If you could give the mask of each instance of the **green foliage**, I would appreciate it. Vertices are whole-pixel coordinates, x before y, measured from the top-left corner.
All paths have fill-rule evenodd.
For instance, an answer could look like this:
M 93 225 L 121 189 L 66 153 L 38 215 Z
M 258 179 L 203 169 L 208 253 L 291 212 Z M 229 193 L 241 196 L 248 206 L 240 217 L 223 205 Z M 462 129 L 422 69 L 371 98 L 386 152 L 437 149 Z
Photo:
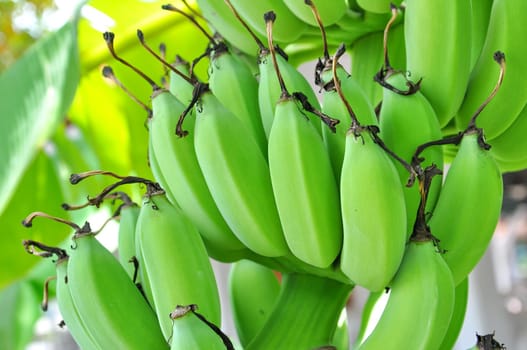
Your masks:
M 73 99 L 79 76 L 78 56 L 75 37 L 76 31 L 74 22 L 66 25 L 60 30 L 36 43 L 23 57 L 0 76 L 0 92 L 3 101 L 0 110 L 1 117 L 0 122 L 0 149 L 4 150 L 0 155 L 0 161 L 3 166 L 0 170 L 0 213 L 5 208 L 16 187 L 21 176 L 28 167 L 38 148 L 42 146 L 51 135 Z

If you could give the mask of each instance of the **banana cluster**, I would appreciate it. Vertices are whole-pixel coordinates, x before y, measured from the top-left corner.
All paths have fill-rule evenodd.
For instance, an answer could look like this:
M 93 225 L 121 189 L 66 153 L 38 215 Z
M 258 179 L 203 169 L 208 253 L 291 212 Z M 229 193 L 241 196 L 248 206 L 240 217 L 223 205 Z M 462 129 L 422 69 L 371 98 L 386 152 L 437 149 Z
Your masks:
M 193 73 L 193 67 L 179 59 L 171 65 L 168 83 L 163 88 L 139 72 L 153 87 L 147 125 L 149 163 L 156 181 L 164 191 L 148 194 L 143 205 L 122 208 L 119 248 L 121 265 L 89 234 L 76 233 L 75 248 L 56 263 L 64 318 L 76 340 L 85 348 L 136 348 L 209 349 L 233 346 L 210 326 L 220 324 L 219 297 L 208 257 L 233 264 L 229 283 L 235 323 L 241 345 L 250 350 L 349 347 L 339 334 L 338 319 L 354 286 L 359 285 L 371 292 L 354 349 L 450 349 L 463 325 L 469 274 L 485 252 L 500 215 L 503 191 L 502 172 L 527 168 L 527 137 L 527 91 L 521 78 L 527 74 L 526 47 L 520 39 L 527 34 L 521 22 L 527 10 L 524 0 L 343 1 L 274 0 L 260 3 L 241 0 L 197 0 L 198 6 L 211 28 L 217 32 L 202 58 L 208 58 L 208 78 L 199 80 Z M 316 91 L 286 55 L 321 56 L 314 72 Z M 350 47 L 351 73 L 338 62 L 345 50 L 344 42 Z M 119 299 L 111 316 L 106 316 L 118 295 L 130 293 L 135 300 Z M 114 34 L 104 33 L 111 54 L 122 62 L 113 49 Z M 100 307 L 78 300 L 77 295 L 90 296 Z M 146 336 L 129 323 L 131 319 L 140 320 Z M 198 305 L 206 322 L 202 322 L 193 305 Z M 138 310 L 117 309 L 133 303 Z M 131 270 L 128 260 L 135 260 L 137 267 Z M 281 272 L 281 284 L 272 271 Z M 97 264 L 99 253 L 106 260 Z M 140 284 L 144 297 L 134 284 Z
M 46 246 L 39 242 L 27 240 L 24 244 L 28 252 L 45 257 L 56 256 L 56 297 L 64 323 L 81 349 L 225 349 L 224 335 L 219 329 L 221 322 L 219 295 L 211 264 L 201 237 L 195 227 L 179 208 L 171 205 L 163 191 L 149 189 L 142 206 L 128 202 L 119 207 L 118 215 L 119 221 L 118 258 L 98 241 L 88 222 L 82 227 L 69 223 L 75 230 L 70 248 L 66 250 Z M 24 220 L 25 226 L 31 226 L 33 219 L 38 216 L 48 216 L 41 213 L 34 213 Z M 189 333 L 189 328 L 197 331 Z M 66 221 L 51 217 L 62 222 Z

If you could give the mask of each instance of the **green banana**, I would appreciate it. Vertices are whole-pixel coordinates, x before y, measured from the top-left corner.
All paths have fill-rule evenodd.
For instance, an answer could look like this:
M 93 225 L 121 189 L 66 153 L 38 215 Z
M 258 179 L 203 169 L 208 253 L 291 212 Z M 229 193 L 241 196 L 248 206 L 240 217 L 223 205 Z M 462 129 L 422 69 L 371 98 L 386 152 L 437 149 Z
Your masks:
M 169 70 L 169 85 L 168 89 L 172 95 L 176 96 L 176 97 L 182 104 L 186 106 L 191 102 L 192 98 L 193 86 L 189 84 L 188 80 L 182 77 L 182 75 L 178 74 L 172 70 Z M 172 66 L 184 75 L 189 77 L 190 71 L 190 64 L 178 55 L 175 60 Z
M 260 147 L 263 153 L 267 154 L 267 138 L 265 133 L 263 127 L 258 104 L 258 83 L 255 77 L 249 68 L 240 58 L 230 51 L 224 45 L 220 45 L 212 51 L 209 67 L 209 85 L 211 90 L 221 103 L 237 117 L 245 123 L 248 130 Z
M 131 201 L 130 198 L 126 198 L 127 202 L 123 203 L 120 208 L 120 214 L 118 234 L 118 255 L 119 261 L 128 274 L 132 279 L 136 270 L 130 260 L 136 255 L 135 244 L 135 232 L 137 220 L 140 210 L 139 206 Z
M 168 347 L 158 324 L 156 316 L 143 297 L 114 256 L 105 247 L 100 244 L 93 234 L 78 232 L 74 238 L 75 248 L 71 254 L 67 270 L 72 298 L 82 318 L 103 348 L 150 349 L 164 349 Z
M 167 190 L 175 199 L 181 208 L 197 226 L 205 241 L 207 246 L 219 252 L 223 251 L 230 252 L 214 257 L 223 261 L 230 261 L 236 256 L 230 256 L 230 253 L 237 254 L 245 249 L 244 245 L 239 241 L 229 228 L 215 204 L 199 165 L 194 144 L 194 127 L 195 119 L 186 119 L 186 126 L 190 135 L 183 137 L 174 136 L 173 131 L 178 123 L 179 116 L 186 109 L 175 97 L 164 89 L 155 93 L 152 99 L 153 116 L 150 125 L 150 133 L 152 152 L 167 183 Z
M 447 252 L 444 257 L 452 272 L 453 278 L 456 285 L 463 281 L 477 264 L 486 250 L 494 232 L 501 214 L 501 207 L 503 199 L 503 180 L 497 164 L 489 150 L 490 146 L 485 142 L 483 129 L 477 127 L 476 123 L 489 105 L 496 98 L 498 90 L 501 90 L 506 66 L 504 53 L 498 51 L 494 54 L 494 58 L 501 68 L 498 80 L 490 94 L 476 110 L 465 130 L 453 139 L 452 143 L 459 143 L 459 148 L 447 174 L 440 196 L 428 224 L 435 236 L 441 241 L 442 247 Z M 452 210 L 452 203 L 457 203 L 456 211 Z
M 336 90 L 345 106 L 352 123 L 346 135 L 344 156 L 340 181 L 340 193 L 343 228 L 343 241 L 340 259 L 340 269 L 353 282 L 372 291 L 379 291 L 388 284 L 397 270 L 403 256 L 406 237 L 406 211 L 403 192 L 397 171 L 387 152 L 379 145 L 378 127 L 374 125 L 364 126 L 360 123 L 355 112 L 343 94 L 337 77 L 336 66 L 338 59 L 345 51 L 342 45 L 334 56 L 332 69 Z
M 170 338 L 172 330 L 172 323 L 170 319 L 164 316 L 169 314 L 175 304 L 199 303 L 204 314 L 212 322 L 218 324 L 221 320 L 219 296 L 215 278 L 212 269 L 204 244 L 199 233 L 194 225 L 179 208 L 170 203 L 163 192 L 147 193 L 138 219 L 137 242 L 142 253 L 143 269 L 151 289 L 154 307 L 158 316 L 161 328 L 166 339 Z
M 31 254 L 39 255 L 45 257 L 51 257 L 56 254 L 57 260 L 55 261 L 56 275 L 56 298 L 60 313 L 67 328 L 74 340 L 81 349 L 103 349 L 97 341 L 82 317 L 73 301 L 69 286 L 68 275 L 67 271 L 69 258 L 65 250 L 58 248 L 44 246 L 41 243 L 26 239 L 23 243 L 26 250 Z M 35 248 L 42 250 L 43 253 L 36 253 Z M 45 285 L 45 290 L 47 293 L 47 285 Z M 42 307 L 46 309 L 47 305 Z
M 344 157 L 346 134 L 347 130 L 346 125 L 343 121 L 346 119 L 347 111 L 344 104 L 332 83 L 333 79 L 331 68 L 327 68 L 321 72 L 321 80 L 320 84 L 323 88 L 322 97 L 322 112 L 327 115 L 331 116 L 340 120 L 340 123 L 336 125 L 336 129 L 334 133 L 328 128 L 322 128 L 322 134 L 325 145 L 328 150 L 331 162 L 337 181 L 340 181 L 341 170 Z M 339 63 L 337 70 L 337 75 L 339 78 L 342 91 L 346 99 L 350 104 L 357 115 L 361 124 L 366 125 L 376 125 L 377 123 L 375 112 L 370 102 L 354 77 L 349 75 Z
M 286 83 L 282 77 L 275 50 L 271 46 L 271 56 L 281 91 L 281 95 L 276 106 L 274 118 L 269 135 L 268 153 L 269 165 L 273 191 L 285 238 L 292 253 L 302 261 L 320 268 L 328 267 L 335 259 L 340 250 L 342 239 L 342 227 L 339 206 L 338 189 L 329 156 L 319 133 L 297 104 L 297 98 L 289 94 Z M 269 40 L 271 45 L 271 35 Z
M 335 259 L 340 250 L 342 239 L 342 227 L 339 206 L 338 189 L 329 156 L 324 146 L 323 140 L 301 110 L 292 96 L 286 94 L 276 105 L 274 120 L 269 136 L 269 167 L 274 195 L 286 241 L 293 254 L 301 260 L 315 266 L 323 268 L 328 267 Z
M 501 171 L 521 170 L 521 169 L 525 168 L 527 157 L 526 139 L 524 136 L 527 129 L 527 104 L 522 110 L 513 123 L 501 134 L 489 142 L 491 146 L 490 153 L 494 156 L 497 161 Z M 511 164 L 511 163 L 516 165 L 513 167 L 503 167 L 502 164 Z
M 274 117 L 276 104 L 280 97 L 280 86 L 273 64 L 273 59 L 271 56 L 271 50 L 267 48 L 241 17 L 235 8 L 231 7 L 233 12 L 246 29 L 252 36 L 259 48 L 258 59 L 258 103 L 263 126 L 268 137 Z M 304 76 L 292 65 L 287 60 L 287 55 L 281 50 L 281 54 L 276 57 L 283 79 L 292 91 L 301 91 L 306 97 L 306 102 L 319 111 L 320 107 L 317 98 L 311 86 Z M 276 17 L 274 12 L 270 11 L 264 15 L 264 20 L 268 22 L 266 18 L 271 14 L 273 24 Z M 314 116 L 310 117 L 320 131 L 320 123 Z M 268 39 L 269 47 L 273 46 L 272 41 Z
M 267 162 L 258 145 L 244 124 L 220 103 L 218 99 L 205 87 L 196 106 L 196 123 L 194 133 L 194 141 L 197 158 L 208 187 L 216 204 L 229 226 L 237 236 L 249 249 L 263 256 L 274 257 L 285 255 L 288 251 L 283 235 L 277 210 L 274 201 L 270 176 Z
M 481 146 L 481 135 L 475 131 L 469 131 L 463 136 L 458 152 L 453 161 L 446 176 L 444 184 L 431 217 L 428 223 L 432 232 L 441 242 L 441 247 L 447 251 L 444 255 L 445 260 L 451 269 L 456 285 L 463 281 L 476 265 L 486 250 L 500 216 L 503 192 L 503 180 L 497 165 L 491 154 Z M 456 209 L 452 209 L 452 204 L 456 202 Z
M 358 8 L 347 12 L 335 25 L 338 33 L 349 35 L 348 39 L 346 40 L 351 46 L 355 40 L 366 35 L 383 30 L 387 22 L 390 18 L 389 12 L 381 14 L 371 12 Z
M 507 56 L 507 69 L 512 72 L 503 83 L 500 94 L 494 98 L 493 102 L 484 110 L 478 118 L 478 126 L 484 129 L 486 138 L 490 141 L 505 131 L 515 120 L 522 110 L 527 99 L 527 89 L 524 89 L 524 77 L 527 73 L 527 48 L 519 38 L 525 37 L 526 31 L 524 24 L 524 15 L 527 11 L 527 2 L 520 0 L 494 0 L 490 16 L 486 40 L 478 60 L 472 72 L 470 82 L 467 88 L 464 100 L 456 116 L 456 122 L 458 129 L 463 130 L 468 123 L 473 113 L 491 90 L 494 83 L 493 78 L 496 74 L 493 56 L 497 50 L 504 52 Z
M 373 106 L 377 106 L 381 102 L 383 95 L 383 90 L 381 86 L 375 82 L 373 78 L 383 63 L 383 34 L 381 30 L 362 37 L 355 41 L 350 51 L 352 77 L 357 81 Z M 394 67 L 400 67 L 403 71 L 406 66 L 406 53 L 404 33 L 404 22 L 390 29 L 390 34 L 388 38 L 388 46 L 390 49 L 390 61 Z
M 351 130 L 346 138 L 346 146 L 342 168 L 340 187 L 341 207 L 344 233 L 342 249 L 340 259 L 340 267 L 344 274 L 354 282 L 372 291 L 379 291 L 386 287 L 397 270 L 403 256 L 407 232 L 407 226 L 406 211 L 402 187 L 396 168 L 386 152 L 374 140 L 367 131 L 357 134 Z
M 264 266 L 249 260 L 240 260 L 233 263 L 230 270 L 228 280 L 229 296 L 234 322 L 239 340 L 242 346 L 246 346 L 254 337 L 265 323 L 276 302 L 280 289 L 280 284 L 274 272 L 268 268 Z
M 453 312 L 448 329 L 444 337 L 439 350 L 449 350 L 453 349 L 456 342 L 463 326 L 467 307 L 468 297 L 469 279 L 465 278 L 462 282 L 457 285 L 455 289 L 455 295 L 454 300 L 455 300 Z
M 452 315 L 454 303 L 454 285 L 451 273 L 448 267 L 432 241 L 423 242 L 411 241 L 407 247 L 404 258 L 398 271 L 390 285 L 390 293 L 387 303 L 377 324 L 370 334 L 357 348 L 361 350 L 376 349 L 425 349 L 429 350 L 438 349 L 447 330 Z
M 286 5 L 282 0 L 253 1 L 247 0 L 229 0 L 232 5 L 243 18 L 251 27 L 254 30 L 261 35 L 266 36 L 266 27 L 263 18 L 264 14 L 270 10 L 274 11 L 277 15 L 278 20 L 275 27 L 274 33 L 274 37 L 277 42 L 289 43 L 299 39 L 302 34 L 308 29 L 308 25 L 297 17 Z
M 143 231 L 142 226 L 142 220 L 137 220 L 136 224 L 135 237 L 135 255 L 137 263 L 137 285 L 141 287 L 141 291 L 152 309 L 155 309 L 153 293 L 151 284 L 147 274 L 146 268 L 146 264 L 143 255 L 142 246 L 140 238 L 139 232 Z
M 497 158 L 495 158 L 499 168 L 502 173 L 517 172 L 526 169 L 527 165 L 527 158 L 520 159 L 514 160 L 504 160 Z
M 384 88 L 382 105 L 379 117 L 380 136 L 388 148 L 408 163 L 412 162 L 412 158 L 418 146 L 427 142 L 442 138 L 441 130 L 433 108 L 423 94 L 418 91 L 409 95 L 403 95 L 393 91 L 388 88 Z M 404 185 L 403 189 L 406 211 L 406 218 L 408 233 L 410 235 L 421 197 L 418 186 L 414 184 L 410 187 Z M 441 169 L 443 165 L 443 155 L 440 147 L 427 148 L 422 154 L 424 161 L 421 166 L 425 167 L 434 164 Z M 441 176 L 432 180 L 432 185 L 427 203 L 427 211 L 433 209 L 441 188 Z M 386 82 L 400 90 L 404 90 L 407 86 L 407 78 L 404 73 L 395 72 L 386 78 Z M 406 185 L 410 175 L 407 168 L 397 162 L 395 166 L 397 170 L 400 183 Z
M 193 304 L 189 305 L 179 305 L 169 314 L 173 324 L 171 335 L 171 350 L 201 350 L 203 349 L 218 350 L 232 349 L 232 343 L 230 348 L 226 346 L 225 342 L 211 326 L 198 317 L 196 313 L 197 305 Z
M 269 135 L 275 114 L 275 110 L 281 94 L 279 83 L 272 62 L 270 50 L 266 49 L 262 49 L 259 56 L 259 74 L 258 97 L 258 102 L 263 125 L 267 135 Z M 307 96 L 307 99 L 314 108 L 320 109 L 318 100 L 306 78 L 293 66 L 289 64 L 283 56 L 277 54 L 276 59 L 285 83 L 292 92 L 300 91 Z M 317 130 L 320 130 L 320 122 L 315 118 L 310 118 Z
M 486 39 L 489 20 L 493 2 L 493 0 L 471 0 L 471 23 L 472 27 L 471 34 L 471 62 L 470 66 L 472 71 L 480 55 Z
M 320 19 L 325 26 L 329 26 L 340 20 L 347 12 L 347 5 L 345 0 L 335 0 L 331 1 L 317 0 L 311 0 L 309 1 L 315 4 L 319 13 Z M 318 23 L 309 7 L 305 5 L 309 2 L 304 0 L 282 0 L 291 11 L 293 13 L 304 22 L 313 26 L 318 26 Z
M 399 159 L 395 165 L 401 183 L 403 187 L 408 235 L 412 234 L 412 226 L 415 221 L 421 197 L 420 189 L 415 184 L 415 163 L 414 154 L 420 145 L 441 137 L 441 130 L 433 108 L 420 91 L 421 79 L 415 83 L 409 80 L 408 73 L 394 69 L 391 64 L 388 49 L 389 34 L 392 26 L 399 14 L 396 9 L 392 7 L 392 16 L 385 28 L 383 41 L 384 61 L 381 70 L 373 77 L 383 88 L 383 97 L 379 115 L 380 137 L 384 143 Z M 443 155 L 440 148 L 428 148 L 420 159 L 417 165 L 423 169 L 433 164 L 440 170 L 443 164 Z M 441 186 L 441 178 L 432 179 L 431 188 L 427 193 L 428 199 L 426 203 L 428 211 L 434 206 Z
M 148 151 L 147 149 L 148 164 L 152 173 L 153 177 L 156 181 L 161 187 L 161 188 L 166 189 L 167 196 L 172 203 L 177 204 L 176 200 L 171 191 L 170 193 L 168 182 L 162 172 L 158 161 L 153 152 L 152 139 L 149 134 L 148 141 Z M 147 125 L 150 130 L 150 124 L 151 118 Z
M 391 1 L 393 0 L 356 0 L 357 4 L 363 9 L 369 12 L 382 14 L 385 13 L 389 13 L 391 6 L 399 6 L 403 0 Z
M 421 90 L 434 108 L 441 127 L 445 126 L 455 115 L 461 105 L 469 81 L 472 40 L 471 35 L 471 0 L 433 0 L 429 1 L 415 0 L 405 0 L 406 6 L 404 18 L 407 62 L 407 69 L 414 76 L 422 79 Z
M 250 55 L 254 55 L 256 48 L 254 45 L 254 41 L 249 33 L 245 29 L 236 19 L 227 5 L 226 5 L 224 0 L 196 0 L 199 9 L 210 25 L 214 30 L 221 34 L 224 39 L 237 48 Z M 258 34 L 262 40 L 266 37 Z
M 56 297 L 60 312 L 68 329 L 75 341 L 81 349 L 104 349 L 99 344 L 96 337 L 91 332 L 86 323 L 90 321 L 80 316 L 77 306 L 74 304 L 69 285 L 71 282 L 68 281 L 68 258 L 67 258 L 57 260 L 56 264 L 57 274 L 57 278 Z

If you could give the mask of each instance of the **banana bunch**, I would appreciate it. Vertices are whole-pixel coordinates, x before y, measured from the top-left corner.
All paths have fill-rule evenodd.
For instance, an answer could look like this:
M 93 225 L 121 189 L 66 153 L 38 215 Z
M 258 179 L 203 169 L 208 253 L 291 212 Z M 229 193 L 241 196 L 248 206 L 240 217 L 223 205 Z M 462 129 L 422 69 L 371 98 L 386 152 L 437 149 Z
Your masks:
M 384 7 L 384 11 L 368 12 L 353 5 L 353 1 L 341 0 L 324 1 L 320 0 L 313 1 L 295 0 L 274 0 L 262 2 L 257 2 L 245 0 L 196 0 L 198 7 L 213 31 L 217 32 L 227 41 L 241 51 L 250 55 L 254 55 L 256 51 L 254 44 L 253 35 L 264 41 L 266 37 L 265 23 L 262 19 L 265 12 L 274 11 L 279 19 L 276 24 L 275 31 L 275 39 L 276 43 L 290 49 L 290 51 L 302 53 L 308 50 L 316 55 L 319 48 L 318 23 L 306 3 L 314 3 L 318 9 L 319 16 L 327 28 L 333 35 L 328 37 L 330 46 L 337 47 L 343 39 L 353 41 L 364 35 L 380 30 L 384 27 L 387 15 L 390 11 L 390 1 L 375 1 L 384 3 L 376 6 L 378 8 Z M 246 23 L 242 24 L 236 17 L 242 17 Z M 247 28 L 255 33 L 250 35 Z
M 71 333 L 82 348 L 173 349 L 233 349 L 233 345 L 221 329 L 221 304 L 209 258 L 233 264 L 228 281 L 234 321 L 241 346 L 247 350 L 348 348 L 349 342 L 340 317 L 356 284 L 371 292 L 362 316 L 363 321 L 353 349 L 448 349 L 453 346 L 463 323 L 467 300 L 468 276 L 487 248 L 501 211 L 504 172 L 527 168 L 527 106 L 527 91 L 521 78 L 527 73 L 523 25 L 527 3 L 522 0 L 365 1 L 277 0 L 256 3 L 243 0 L 197 0 L 197 5 L 213 34 L 201 27 L 210 42 L 204 53 L 190 65 L 178 56 L 172 64 L 149 48 L 142 32 L 138 30 L 139 43 L 164 64 L 169 73 L 165 84 L 159 84 L 114 52 L 114 33 L 103 34 L 112 57 L 140 75 L 151 87 L 150 106 L 143 105 L 148 114 L 148 161 L 156 182 L 124 176 L 88 202 L 98 207 L 117 186 L 139 182 L 148 188 L 140 206 L 126 199 L 120 209 L 118 260 L 98 242 L 88 225 L 75 228 L 74 247 L 64 250 L 27 240 L 27 250 L 40 256 L 56 256 L 59 306 Z M 296 62 L 319 56 L 311 79 L 298 71 Z M 194 65 L 206 63 L 206 78 L 194 75 Z M 351 72 L 340 61 L 348 46 Z M 102 74 L 117 81 L 109 66 Z M 179 11 L 170 4 L 162 8 Z
M 82 348 L 91 349 L 123 348 L 134 349 L 167 349 L 168 345 L 160 329 L 156 315 L 114 255 L 97 240 L 89 225 L 85 223 L 84 227 L 76 227 L 72 245 L 69 253 L 59 248 L 51 248 L 32 241 L 24 241 L 27 251 L 34 253 L 36 247 L 42 251 L 37 254 L 47 257 L 57 255 L 57 297 L 60 311 L 64 318 L 65 323 L 74 338 Z M 24 221 L 25 226 L 31 226 L 33 219 L 41 215 L 37 213 L 29 216 Z
M 109 198 L 107 192 L 125 183 L 144 182 L 148 189 L 141 207 L 127 202 L 119 207 L 118 213 L 120 218 L 118 246 L 118 258 L 100 243 L 87 222 L 81 227 L 73 223 L 38 212 L 30 214 L 23 222 L 25 226 L 31 226 L 34 218 L 42 216 L 67 224 L 75 229 L 72 245 L 67 251 L 30 240 L 24 242 L 27 252 L 45 257 L 56 256 L 57 301 L 66 326 L 82 349 L 96 349 L 123 348 L 130 349 L 189 349 L 203 331 L 196 330 L 193 338 L 178 336 L 188 331 L 187 321 L 176 322 L 171 313 L 177 305 L 201 305 L 199 319 L 221 344 L 230 344 L 230 340 L 220 331 L 221 317 L 219 297 L 215 278 L 203 240 L 193 223 L 183 213 L 179 207 L 172 205 L 158 185 L 143 179 L 126 178 L 104 189 L 100 195 L 91 199 L 88 204 L 100 205 L 103 199 Z M 132 272 L 127 271 L 125 261 L 130 265 L 130 260 L 134 262 Z

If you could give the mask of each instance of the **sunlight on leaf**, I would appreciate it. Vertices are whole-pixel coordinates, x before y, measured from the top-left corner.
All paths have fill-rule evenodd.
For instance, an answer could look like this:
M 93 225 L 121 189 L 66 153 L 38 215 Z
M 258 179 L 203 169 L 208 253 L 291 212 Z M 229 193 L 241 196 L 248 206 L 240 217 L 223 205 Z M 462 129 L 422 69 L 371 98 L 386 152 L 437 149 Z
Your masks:
M 22 177 L 19 184 L 15 189 L 13 197 L 8 206 L 0 217 L 2 252 L 0 256 L 0 266 L 9 267 L 0 270 L 0 288 L 15 280 L 23 278 L 29 269 L 39 262 L 39 259 L 26 253 L 22 245 L 23 239 L 32 239 L 42 241 L 50 245 L 57 244 L 63 241 L 66 234 L 70 233 L 71 229 L 48 220 L 38 220 L 31 229 L 22 226 L 21 221 L 30 213 L 34 211 L 43 211 L 56 216 L 69 217 L 61 208 L 64 198 L 57 175 L 56 169 L 52 161 L 42 150 L 31 163 L 28 169 Z
M 77 53 L 75 22 L 71 22 L 61 29 L 38 42 L 18 61 L 0 76 L 0 93 L 2 97 L 0 108 L 0 147 L 1 151 L 0 156 L 0 213 L 4 210 L 20 178 L 28 166 L 35 153 L 51 135 L 72 101 L 79 78 L 79 69 Z

